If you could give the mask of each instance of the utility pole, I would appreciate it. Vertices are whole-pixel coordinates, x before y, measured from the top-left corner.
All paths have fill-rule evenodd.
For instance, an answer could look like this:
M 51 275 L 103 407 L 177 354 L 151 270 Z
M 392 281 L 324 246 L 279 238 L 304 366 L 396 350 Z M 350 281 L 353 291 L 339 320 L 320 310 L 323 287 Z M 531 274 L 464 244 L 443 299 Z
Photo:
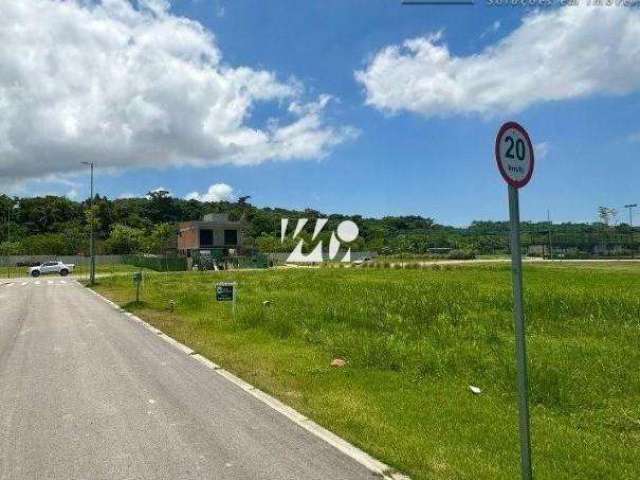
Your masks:
M 83 166 L 84 165 L 90 166 L 90 235 L 90 284 L 93 285 L 95 284 L 95 254 L 94 231 L 94 214 L 93 210 L 94 192 L 94 162 L 82 162 Z
M 635 204 L 630 204 L 624 205 L 624 208 L 627 208 L 629 211 L 629 224 L 632 228 L 633 224 L 633 208 L 637 207 L 637 204 L 633 203 Z
M 10 226 L 11 210 L 11 206 L 7 211 L 7 265 L 7 277 L 9 278 L 11 277 L 10 262 Z
M 630 244 L 631 250 L 632 258 L 634 258 L 633 247 L 634 249 L 634 242 L 633 221 L 633 208 L 634 208 L 638 207 L 636 203 L 632 204 L 630 204 L 624 205 L 624 208 L 627 208 L 629 212 L 629 223 L 631 234 L 631 246 Z
M 549 256 L 551 260 L 553 259 L 552 242 L 551 226 L 550 211 L 551 210 L 547 209 L 548 233 L 548 240 Z
M 10 223 L 11 225 L 11 212 L 19 207 L 17 197 L 14 197 L 16 203 L 9 207 L 7 213 L 7 249 L 8 247 L 7 256 L 7 269 L 8 277 L 11 278 L 10 262 L 10 258 L 11 254 L 10 250 L 11 236 Z

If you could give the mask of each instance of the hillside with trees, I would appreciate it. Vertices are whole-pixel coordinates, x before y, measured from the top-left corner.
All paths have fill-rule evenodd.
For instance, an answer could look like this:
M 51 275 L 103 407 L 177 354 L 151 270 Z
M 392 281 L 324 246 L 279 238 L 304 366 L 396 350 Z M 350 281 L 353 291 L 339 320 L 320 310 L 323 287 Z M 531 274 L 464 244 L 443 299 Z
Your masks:
M 303 217 L 310 218 L 305 234 L 310 236 L 314 218 L 329 218 L 322 238 L 327 238 L 341 220 L 352 219 L 360 227 L 360 236 L 352 246 L 356 250 L 369 250 L 388 255 L 409 254 L 421 255 L 433 248 L 449 248 L 487 254 L 505 252 L 508 248 L 509 222 L 475 221 L 470 226 L 462 228 L 437 224 L 433 219 L 414 215 L 371 218 L 333 214 L 307 209 L 303 211 L 278 208 L 258 208 L 245 201 L 233 202 L 204 202 L 171 197 L 167 191 L 155 191 L 142 198 L 110 199 L 96 194 L 91 207 L 89 199 L 78 202 L 59 196 L 13 198 L 6 195 L 0 195 L 0 255 L 37 254 L 60 255 L 87 254 L 90 225 L 94 225 L 98 253 L 113 254 L 144 253 L 164 253 L 174 245 L 178 222 L 201 219 L 206 213 L 228 213 L 232 219 L 245 218 L 249 221 L 249 235 L 253 246 L 264 252 L 291 251 L 292 241 L 280 242 L 280 219 L 284 217 L 292 219 Z M 615 245 L 622 248 L 637 248 L 632 229 L 626 224 L 614 224 L 606 210 L 600 207 L 601 222 L 556 224 L 552 226 L 553 248 L 591 252 L 595 248 Z M 547 244 L 550 225 L 546 222 L 523 222 L 522 242 L 525 246 Z

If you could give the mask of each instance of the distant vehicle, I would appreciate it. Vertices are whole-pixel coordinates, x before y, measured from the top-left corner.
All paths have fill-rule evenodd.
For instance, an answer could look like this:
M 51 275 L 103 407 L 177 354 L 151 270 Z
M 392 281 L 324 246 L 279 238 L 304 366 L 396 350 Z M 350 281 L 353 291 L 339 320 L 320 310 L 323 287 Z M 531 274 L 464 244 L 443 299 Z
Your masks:
M 373 259 L 369 257 L 364 257 L 351 262 L 355 265 L 362 265 L 371 261 Z
M 75 266 L 74 264 L 66 264 L 61 261 L 53 261 L 49 262 L 45 262 L 40 265 L 29 268 L 29 275 L 33 277 L 37 277 L 43 274 L 56 273 L 62 276 L 65 276 L 72 272 Z

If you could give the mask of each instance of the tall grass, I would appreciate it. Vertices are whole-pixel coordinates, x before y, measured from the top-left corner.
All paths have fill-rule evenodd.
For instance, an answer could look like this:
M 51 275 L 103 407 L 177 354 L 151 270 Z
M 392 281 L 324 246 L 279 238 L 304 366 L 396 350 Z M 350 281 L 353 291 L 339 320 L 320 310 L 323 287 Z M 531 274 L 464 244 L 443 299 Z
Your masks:
M 507 265 L 442 269 L 326 269 L 160 276 L 148 275 L 143 290 L 144 307 L 141 313 L 167 331 L 240 373 L 416 478 L 514 478 L 518 471 L 515 405 L 515 372 L 510 269 Z M 525 307 L 527 316 L 535 460 L 538 478 L 640 478 L 640 375 L 640 287 L 638 267 L 617 269 L 529 266 L 525 268 Z M 237 317 L 232 319 L 230 305 L 215 303 L 213 283 L 229 279 L 239 283 Z M 100 287 L 123 303 L 133 290 L 125 279 L 114 277 Z M 340 356 L 349 362 L 341 371 L 327 369 L 330 359 Z M 469 384 L 480 386 L 485 393 L 476 398 L 466 390 Z M 169 299 L 176 302 L 176 312 L 165 313 Z

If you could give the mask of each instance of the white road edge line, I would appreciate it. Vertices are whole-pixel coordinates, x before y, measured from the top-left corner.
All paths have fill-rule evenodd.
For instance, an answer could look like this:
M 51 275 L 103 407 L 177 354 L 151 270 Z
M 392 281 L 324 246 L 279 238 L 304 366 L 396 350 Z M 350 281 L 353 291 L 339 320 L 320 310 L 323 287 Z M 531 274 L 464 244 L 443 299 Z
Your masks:
M 90 292 L 133 321 L 140 324 L 145 328 L 156 334 L 158 337 L 182 351 L 195 360 L 209 368 L 265 404 L 286 417 L 293 422 L 348 456 L 385 480 L 410 480 L 410 477 L 400 473 L 333 433 L 326 429 L 292 408 L 248 383 L 181 343 L 154 327 L 135 315 L 126 311 L 113 302 L 92 289 L 88 288 Z

